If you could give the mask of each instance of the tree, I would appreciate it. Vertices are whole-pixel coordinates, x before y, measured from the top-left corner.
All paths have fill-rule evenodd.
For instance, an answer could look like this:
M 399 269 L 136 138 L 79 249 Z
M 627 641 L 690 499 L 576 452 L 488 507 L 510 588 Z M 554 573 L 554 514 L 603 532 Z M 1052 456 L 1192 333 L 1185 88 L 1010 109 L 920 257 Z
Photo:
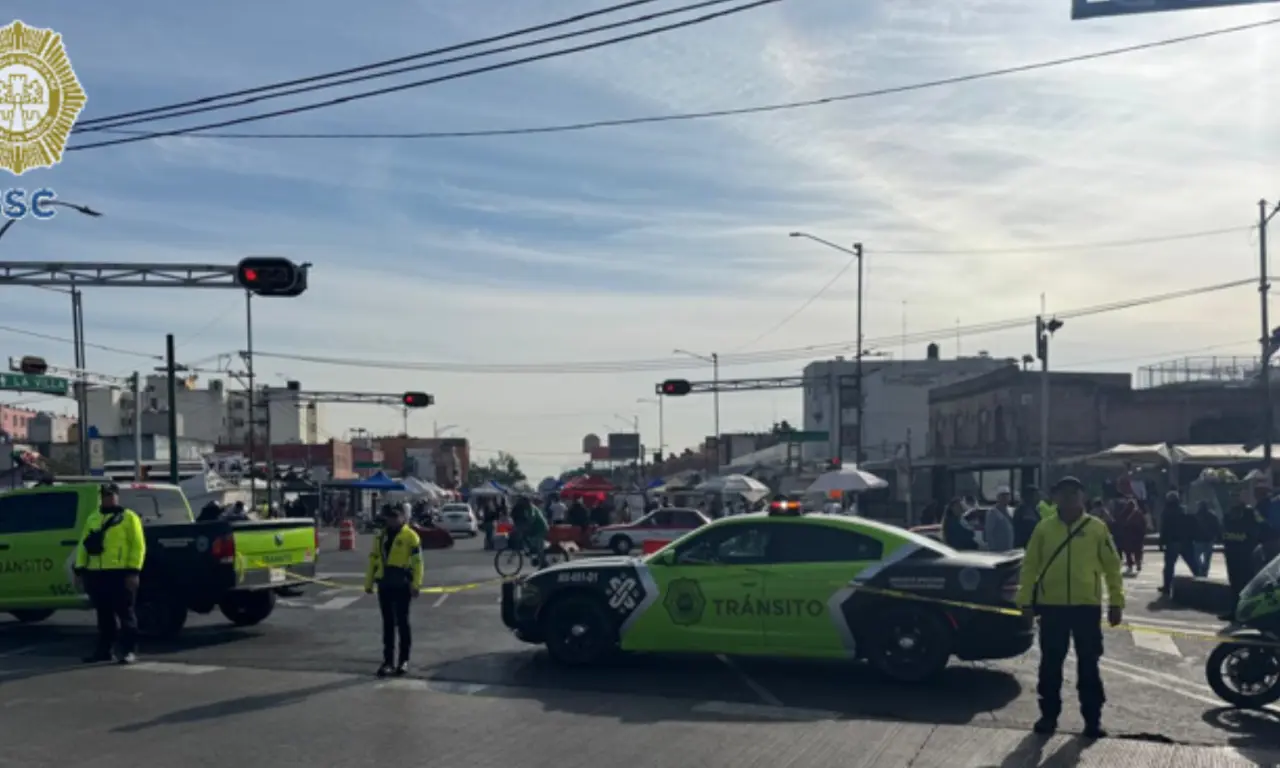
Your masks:
M 517 482 L 527 479 L 516 458 L 508 453 L 500 451 L 496 457 L 490 458 L 486 464 L 470 466 L 468 482 L 471 487 L 479 486 L 491 480 L 505 486 L 509 486 Z
M 787 422 L 789 421 L 783 420 L 773 425 L 771 431 L 774 435 L 781 435 L 790 433 L 796 430 Z

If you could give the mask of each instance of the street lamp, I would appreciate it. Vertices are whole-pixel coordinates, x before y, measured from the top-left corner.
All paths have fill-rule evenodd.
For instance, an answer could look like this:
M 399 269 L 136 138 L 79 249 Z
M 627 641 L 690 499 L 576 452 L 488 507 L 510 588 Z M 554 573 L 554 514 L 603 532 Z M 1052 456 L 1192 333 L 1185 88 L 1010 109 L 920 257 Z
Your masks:
M 657 405 L 658 409 L 659 429 L 659 441 L 658 452 L 660 456 L 665 457 L 664 410 L 664 405 L 663 398 L 660 394 L 657 398 L 639 398 L 635 401 L 640 404 L 644 404 Z
M 711 363 L 713 367 L 713 392 L 714 426 L 717 456 L 717 468 L 719 463 L 720 416 L 719 405 L 719 354 L 714 352 L 707 356 L 681 349 L 674 349 L 672 354 L 685 355 L 700 360 Z
M 1267 228 L 1270 222 L 1280 211 L 1280 203 L 1270 210 L 1266 200 L 1260 200 L 1258 204 L 1259 214 L 1259 261 L 1260 265 L 1259 280 L 1261 337 L 1261 359 L 1260 382 L 1263 395 L 1263 422 L 1264 426 L 1263 447 L 1263 467 L 1269 479 L 1272 475 L 1274 408 L 1270 377 L 1270 359 L 1275 351 L 1270 327 L 1268 302 L 1269 298 L 1269 271 L 1267 245 Z
M 1041 361 L 1040 415 L 1040 467 L 1039 484 L 1041 488 L 1048 488 L 1049 457 L 1050 399 L 1049 349 L 1051 337 L 1065 324 L 1056 318 L 1045 319 L 1044 314 L 1036 317 L 1036 355 Z
M 86 386 L 82 373 L 75 383 L 77 405 L 78 437 L 78 454 L 80 474 L 87 474 L 89 470 L 89 460 Z M 73 325 L 73 350 L 76 369 L 82 371 L 86 366 L 86 351 L 83 335 L 83 310 L 81 292 L 73 286 L 70 290 L 65 291 L 55 288 L 46 289 L 70 294 L 72 303 Z M 100 218 L 104 214 L 87 206 L 58 200 L 44 201 L 41 205 L 65 208 L 92 218 Z M 4 236 L 20 219 L 12 218 L 0 225 L 0 239 Z
M 857 416 L 855 462 L 861 463 L 862 459 L 864 428 L 863 361 L 864 356 L 863 343 L 863 294 L 864 284 L 863 245 L 855 242 L 851 249 L 805 232 L 793 231 L 788 235 L 793 238 L 807 239 L 849 255 L 857 261 L 855 368 L 856 366 L 857 394 L 856 412 Z M 843 434 L 838 434 L 837 443 L 837 457 L 843 457 Z M 842 430 L 842 414 L 843 404 L 838 404 L 837 409 L 837 418 L 838 432 Z

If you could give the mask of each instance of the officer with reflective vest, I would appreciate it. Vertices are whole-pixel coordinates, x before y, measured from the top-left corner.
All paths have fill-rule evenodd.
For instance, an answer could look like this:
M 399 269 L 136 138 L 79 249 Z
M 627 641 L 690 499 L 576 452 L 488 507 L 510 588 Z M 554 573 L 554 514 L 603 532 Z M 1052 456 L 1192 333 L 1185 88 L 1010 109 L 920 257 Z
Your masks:
M 101 487 L 99 508 L 89 516 L 77 547 L 75 559 L 76 586 L 88 595 L 96 612 L 97 624 L 97 643 L 94 652 L 84 659 L 86 663 L 105 662 L 114 659 L 123 665 L 136 662 L 137 621 L 135 607 L 141 572 L 146 554 L 146 547 L 141 519 L 134 511 L 119 506 L 119 487 L 109 482 Z
M 1266 526 L 1265 520 L 1254 505 L 1249 491 L 1242 491 L 1238 502 L 1224 513 L 1222 539 L 1228 579 L 1234 600 L 1238 600 L 1240 593 L 1258 572 L 1258 565 L 1255 553 L 1259 546 Z M 1234 616 L 1234 609 L 1220 618 L 1231 620 Z
M 407 671 L 412 643 L 409 615 L 411 601 L 419 596 L 424 573 L 420 537 L 406 524 L 407 510 L 399 505 L 386 505 L 382 511 L 384 524 L 377 534 L 370 553 L 365 584 L 366 593 L 372 593 L 376 584 L 382 621 L 383 662 L 376 672 L 380 678 L 391 674 L 404 675 Z M 398 658 L 396 654 L 397 634 L 399 639 Z
M 1038 687 L 1041 716 L 1034 726 L 1036 734 L 1054 733 L 1062 705 L 1063 664 L 1073 639 L 1078 663 L 1077 671 L 1079 703 L 1085 726 L 1083 734 L 1086 738 L 1102 738 L 1101 713 L 1105 696 L 1098 663 L 1103 653 L 1101 621 L 1102 587 L 1105 581 L 1108 603 L 1107 621 L 1113 626 L 1120 625 L 1125 601 L 1121 572 L 1121 562 L 1106 523 L 1085 513 L 1085 488 L 1076 477 L 1064 477 L 1053 486 L 1052 493 L 1056 515 L 1037 524 L 1027 545 L 1016 603 L 1039 617 L 1039 644 L 1041 652 Z

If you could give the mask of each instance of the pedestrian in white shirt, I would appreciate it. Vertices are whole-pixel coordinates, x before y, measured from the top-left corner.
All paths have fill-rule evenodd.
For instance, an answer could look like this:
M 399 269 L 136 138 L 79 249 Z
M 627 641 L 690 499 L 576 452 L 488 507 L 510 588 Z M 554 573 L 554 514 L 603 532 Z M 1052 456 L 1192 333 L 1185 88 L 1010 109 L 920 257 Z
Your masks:
M 1011 503 L 1011 493 L 1009 487 L 1001 486 L 996 493 L 996 504 L 988 510 L 985 516 L 983 535 L 984 548 L 988 551 L 995 552 L 1004 552 L 1014 549 L 1014 530 Z

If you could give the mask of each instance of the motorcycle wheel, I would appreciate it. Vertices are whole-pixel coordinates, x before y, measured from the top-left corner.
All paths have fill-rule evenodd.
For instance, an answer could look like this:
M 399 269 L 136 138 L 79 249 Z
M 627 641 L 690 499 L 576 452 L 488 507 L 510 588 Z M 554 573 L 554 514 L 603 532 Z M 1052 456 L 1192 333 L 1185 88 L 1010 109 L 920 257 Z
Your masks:
M 1260 709 L 1280 699 L 1280 650 L 1237 643 L 1223 643 L 1216 647 L 1206 662 L 1206 678 L 1211 688 L 1220 698 L 1236 707 L 1244 709 Z

